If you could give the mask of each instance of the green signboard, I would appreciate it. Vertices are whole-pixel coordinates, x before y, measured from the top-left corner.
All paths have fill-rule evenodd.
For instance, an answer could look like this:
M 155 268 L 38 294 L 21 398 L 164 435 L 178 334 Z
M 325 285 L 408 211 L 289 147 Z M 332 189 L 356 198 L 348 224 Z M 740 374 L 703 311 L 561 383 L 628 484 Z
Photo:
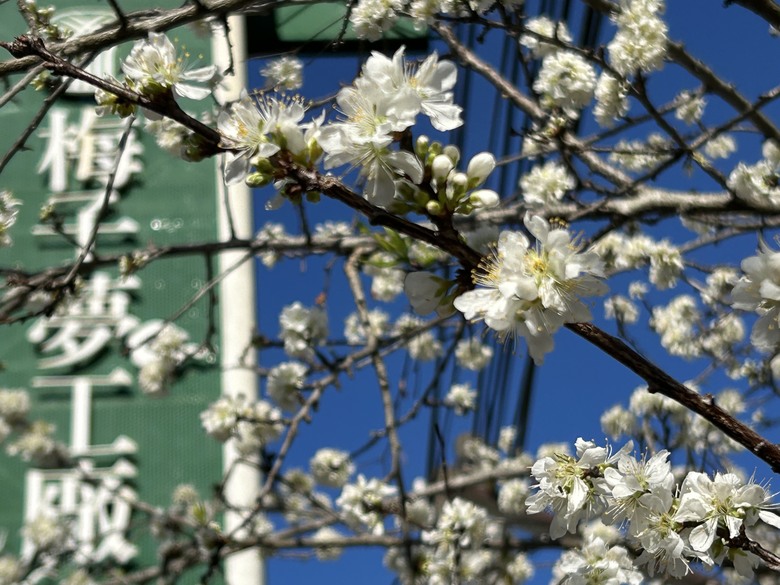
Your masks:
M 54 514 L 68 519 L 81 563 L 117 562 L 130 568 L 156 562 L 149 519 L 131 505 L 134 500 L 165 507 L 176 485 L 190 482 L 207 498 L 222 472 L 222 448 L 203 434 L 198 414 L 220 395 L 219 338 L 207 325 L 217 325 L 218 312 L 209 306 L 209 294 L 195 301 L 215 267 L 208 268 L 204 257 L 183 256 L 152 263 L 131 274 L 122 274 L 117 261 L 94 267 L 100 260 L 155 246 L 211 241 L 217 239 L 217 169 L 215 164 L 189 164 L 163 151 L 145 129 L 142 116 L 131 125 L 115 117 L 97 117 L 91 88 L 77 82 L 49 111 L 0 176 L 0 186 L 21 202 L 18 219 L 10 234 L 14 244 L 0 249 L 0 264 L 9 283 L 14 268 L 19 282 L 41 269 L 73 264 L 92 240 L 96 243 L 85 259 L 91 267 L 69 289 L 51 292 L 69 295 L 51 314 L 31 314 L 11 325 L 3 325 L 0 337 L 0 388 L 27 388 L 31 397 L 31 416 L 56 424 L 54 437 L 68 448 L 73 465 L 65 467 L 55 458 L 21 462 L 19 457 L 0 456 L 0 524 L 8 533 L 5 553 L 31 555 L 31 545 L 20 536 L 20 526 Z M 36 91 L 30 86 L 0 110 L 0 149 L 4 155 L 34 119 L 52 88 Z M 62 1 L 56 5 L 55 21 L 75 35 L 86 33 L 115 19 L 111 10 Z M 155 378 L 154 343 L 173 337 L 187 362 L 168 392 L 161 392 L 161 380 Z M 120 75 L 120 64 L 132 42 L 98 54 L 90 67 L 97 75 Z M 9 40 L 27 30 L 15 4 L 0 6 L 0 39 Z M 193 55 L 209 60 L 210 40 L 180 28 L 169 35 Z M 160 7 L 160 3 L 121 2 L 126 11 Z M 37 308 L 44 309 L 54 296 L 39 291 Z

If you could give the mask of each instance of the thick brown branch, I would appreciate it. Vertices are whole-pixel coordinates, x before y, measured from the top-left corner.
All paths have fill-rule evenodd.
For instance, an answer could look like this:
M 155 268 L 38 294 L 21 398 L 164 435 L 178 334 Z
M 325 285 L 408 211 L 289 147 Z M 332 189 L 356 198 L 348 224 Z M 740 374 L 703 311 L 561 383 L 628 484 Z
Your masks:
M 769 442 L 751 428 L 736 419 L 716 404 L 711 396 L 698 394 L 676 380 L 620 340 L 608 334 L 591 323 L 567 323 L 567 328 L 596 346 L 644 379 L 650 392 L 659 393 L 676 401 L 714 425 L 729 437 L 745 447 L 769 465 L 775 473 L 780 473 L 780 446 Z

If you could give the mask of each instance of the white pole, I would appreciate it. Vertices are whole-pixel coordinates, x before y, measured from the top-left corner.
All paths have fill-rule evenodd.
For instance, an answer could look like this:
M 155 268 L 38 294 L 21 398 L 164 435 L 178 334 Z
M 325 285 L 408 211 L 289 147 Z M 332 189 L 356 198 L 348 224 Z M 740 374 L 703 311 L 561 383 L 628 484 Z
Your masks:
M 257 392 L 257 378 L 254 371 L 255 355 L 251 348 L 255 317 L 254 260 L 244 262 L 220 283 L 220 309 L 221 381 L 222 395 L 234 397 L 244 395 L 247 400 L 255 401 Z M 231 509 L 224 513 L 225 532 L 230 534 L 245 522 L 247 513 L 255 506 L 260 489 L 261 476 L 258 467 L 241 460 L 230 440 L 223 448 L 223 472 L 230 474 L 223 493 Z M 220 71 L 225 71 L 232 62 L 233 74 L 225 79 L 217 94 L 220 104 L 237 99 L 247 84 L 246 67 L 245 24 L 242 16 L 231 16 L 228 20 L 230 44 L 226 39 L 223 26 L 213 35 L 212 48 L 214 62 Z M 225 240 L 231 236 L 225 201 L 227 197 L 236 237 L 251 238 L 253 234 L 251 190 L 243 183 L 225 187 L 220 169 L 222 157 L 217 157 L 217 202 L 220 239 Z M 225 580 L 228 585 L 265 585 L 264 563 L 258 550 L 250 549 L 228 556 L 225 561 Z M 234 266 L 246 255 L 245 251 L 222 252 L 219 258 L 220 274 Z M 233 49 L 231 62 L 229 47 Z

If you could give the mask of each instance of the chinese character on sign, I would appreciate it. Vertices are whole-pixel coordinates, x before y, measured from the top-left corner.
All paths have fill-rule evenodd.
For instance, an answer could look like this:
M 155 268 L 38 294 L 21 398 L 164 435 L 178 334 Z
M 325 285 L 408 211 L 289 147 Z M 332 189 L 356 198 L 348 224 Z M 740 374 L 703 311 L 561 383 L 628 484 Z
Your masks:
M 37 366 L 41 369 L 82 366 L 90 361 L 106 348 L 111 340 L 125 335 L 138 324 L 139 320 L 128 312 L 131 297 L 129 291 L 140 288 L 140 279 L 133 277 L 126 279 L 112 279 L 107 273 L 95 273 L 84 285 L 78 296 L 63 304 L 53 316 L 39 318 L 27 332 L 27 337 L 30 342 L 37 344 L 42 352 L 50 355 L 39 360 Z
M 91 438 L 93 393 L 99 389 L 113 390 L 130 386 L 133 377 L 124 370 L 118 368 L 106 376 L 50 376 L 33 378 L 32 385 L 37 388 L 66 388 L 70 395 L 70 455 L 80 462 L 75 469 L 31 469 L 26 474 L 25 520 L 30 522 L 41 516 L 70 520 L 70 535 L 75 541 L 81 561 L 99 562 L 110 557 L 125 564 L 134 557 L 137 550 L 126 538 L 129 527 L 135 493 L 125 482 L 136 475 L 136 467 L 126 458 L 136 453 L 137 445 L 130 439 L 120 435 L 109 445 L 93 445 Z M 34 546 L 26 541 L 23 545 L 23 555 L 34 555 Z
M 82 108 L 79 123 L 68 123 L 68 111 L 62 108 L 53 108 L 49 116 L 49 128 L 40 134 L 46 141 L 44 153 L 37 170 L 49 173 L 49 187 L 53 193 L 63 193 L 72 185 L 93 181 L 101 185 L 106 185 L 112 171 L 116 168 L 113 185 L 115 189 L 120 189 L 127 184 L 133 175 L 142 171 L 142 165 L 138 158 L 143 152 L 143 147 L 138 141 L 134 131 L 130 131 L 124 150 L 118 164 L 116 160 L 119 153 L 119 146 L 124 130 L 124 123 L 120 121 L 104 121 L 97 117 L 93 107 Z
M 116 21 L 115 15 L 111 11 L 92 8 L 81 7 L 57 12 L 51 22 L 71 32 L 70 40 L 96 31 L 105 25 Z M 98 54 L 86 68 L 88 72 L 100 78 L 111 77 L 116 77 L 117 71 L 116 47 L 111 47 Z M 94 87 L 82 81 L 74 80 L 68 88 L 67 93 L 73 95 L 94 95 Z

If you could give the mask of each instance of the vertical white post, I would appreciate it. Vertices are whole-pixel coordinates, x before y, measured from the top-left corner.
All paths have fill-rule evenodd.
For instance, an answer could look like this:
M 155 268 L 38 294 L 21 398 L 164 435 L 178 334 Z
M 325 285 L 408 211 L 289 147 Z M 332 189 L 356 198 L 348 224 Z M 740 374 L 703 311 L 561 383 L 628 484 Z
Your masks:
M 244 395 L 248 400 L 255 400 L 257 392 L 257 380 L 254 370 L 254 352 L 250 349 L 255 321 L 254 265 L 250 259 L 220 283 L 220 301 L 222 394 L 226 396 Z M 255 505 L 260 489 L 261 476 L 257 466 L 241 462 L 238 454 L 229 440 L 223 450 L 223 470 L 230 473 L 223 495 L 234 510 L 225 512 L 225 531 L 231 533 L 247 519 L 241 510 L 251 510 Z M 213 35 L 212 48 L 214 62 L 221 71 L 225 71 L 231 62 L 228 47 L 232 46 L 233 75 L 226 78 L 216 96 L 221 103 L 237 99 L 247 84 L 246 74 L 245 23 L 241 16 L 232 16 L 228 19 L 230 46 L 223 33 Z M 238 238 L 251 238 L 253 234 L 251 191 L 244 183 L 225 187 L 219 167 L 217 173 L 217 201 L 220 239 L 230 238 L 230 225 L 224 201 L 228 200 L 234 229 Z M 225 578 L 227 585 L 265 585 L 264 564 L 258 551 L 250 549 L 230 556 L 225 560 Z M 245 255 L 245 251 L 223 252 L 219 258 L 220 273 L 232 267 Z

